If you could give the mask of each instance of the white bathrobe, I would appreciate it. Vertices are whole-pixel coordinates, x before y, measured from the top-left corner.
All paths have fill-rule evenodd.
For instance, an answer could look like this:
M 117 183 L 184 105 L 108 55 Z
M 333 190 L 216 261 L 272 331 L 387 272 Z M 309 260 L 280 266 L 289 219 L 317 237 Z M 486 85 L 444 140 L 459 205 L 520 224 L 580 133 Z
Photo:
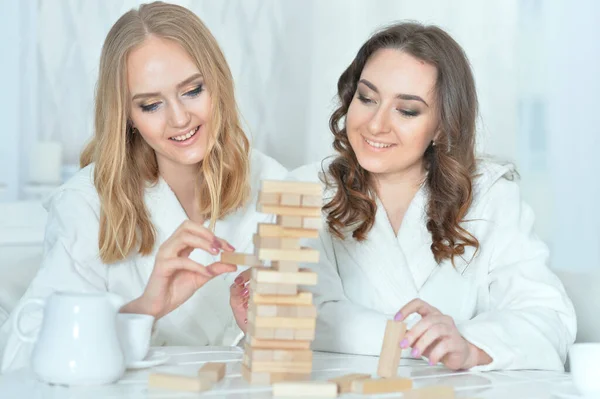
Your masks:
M 480 241 L 479 253 L 473 258 L 473 248 L 468 246 L 463 256 L 455 260 L 456 268 L 447 260 L 437 264 L 430 249 L 432 238 L 426 227 L 426 189 L 421 188 L 412 201 L 396 236 L 379 200 L 375 223 L 366 241 L 359 243 L 351 238 L 339 240 L 324 232 L 312 244 L 321 250 L 321 262 L 314 267 L 319 274 L 319 284 L 313 288 L 318 309 L 318 323 L 313 349 L 356 354 L 379 355 L 386 323 L 401 307 L 414 298 L 420 298 L 454 319 L 461 334 L 469 341 L 489 354 L 493 360 L 491 364 L 474 368 L 478 370 L 505 369 L 538 369 L 563 370 L 568 348 L 575 341 L 576 321 L 574 309 L 560 281 L 548 268 L 549 249 L 533 232 L 534 216 L 531 208 L 522 202 L 518 185 L 507 178 L 513 174 L 510 167 L 483 162 L 478 165 L 481 176 L 474 181 L 474 200 L 466 219 L 465 228 Z M 292 172 L 292 179 L 315 179 L 314 165 Z
M 45 237 L 45 255 L 40 270 L 21 301 L 33 297 L 44 298 L 58 290 L 77 292 L 110 291 L 121 296 L 128 302 L 140 296 L 143 292 L 153 269 L 155 256 L 161 243 L 165 241 L 187 217 L 176 197 L 164 180 L 160 179 L 157 185 L 146 190 L 144 200 L 158 235 L 152 254 L 145 256 L 135 254 L 122 261 L 107 266 L 99 260 L 98 239 L 100 202 L 93 183 L 93 166 L 83 169 L 53 194 L 46 204 L 49 214 Z M 231 345 L 241 333 L 236 324 L 229 303 L 229 288 L 238 272 L 217 277 L 202 287 L 184 304 L 157 322 L 152 345 Z M 288 171 L 274 160 L 253 150 L 251 157 L 251 172 L 252 198 L 246 206 L 216 223 L 215 234 L 227 240 L 240 252 L 251 252 L 253 248 L 252 238 L 259 222 L 272 222 L 274 217 L 256 212 L 256 201 L 261 179 L 284 180 Z M 13 314 L 3 328 L 9 336 L 3 357 L 2 370 L 5 371 L 28 365 L 33 345 L 21 342 L 12 329 Z M 21 325 L 25 330 L 39 328 L 41 317 L 40 311 L 29 311 L 23 318 Z M 214 256 L 202 250 L 196 250 L 189 256 L 198 263 L 207 264 L 217 261 L 220 256 Z

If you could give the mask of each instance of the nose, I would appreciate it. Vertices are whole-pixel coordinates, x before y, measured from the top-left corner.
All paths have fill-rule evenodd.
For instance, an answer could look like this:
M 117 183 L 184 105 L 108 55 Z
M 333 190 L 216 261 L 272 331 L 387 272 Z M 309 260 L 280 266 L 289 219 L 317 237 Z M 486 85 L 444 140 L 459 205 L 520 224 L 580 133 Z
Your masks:
M 183 128 L 189 126 L 191 115 L 188 111 L 184 104 L 180 101 L 174 101 L 169 108 L 169 121 L 171 126 L 175 128 Z
M 390 114 L 389 110 L 385 107 L 379 107 L 376 111 L 372 116 L 368 124 L 368 129 L 370 134 L 375 135 L 386 133 L 390 132 Z

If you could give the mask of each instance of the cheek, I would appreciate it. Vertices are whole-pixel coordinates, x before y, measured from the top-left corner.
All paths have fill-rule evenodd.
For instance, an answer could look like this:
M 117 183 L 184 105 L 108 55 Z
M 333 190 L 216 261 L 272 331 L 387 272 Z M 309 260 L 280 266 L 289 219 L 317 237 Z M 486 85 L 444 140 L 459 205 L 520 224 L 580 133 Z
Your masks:
M 146 113 L 139 111 L 134 111 L 131 118 L 134 125 L 146 141 L 150 144 L 160 139 L 164 130 L 164 124 L 161 110 L 151 113 Z

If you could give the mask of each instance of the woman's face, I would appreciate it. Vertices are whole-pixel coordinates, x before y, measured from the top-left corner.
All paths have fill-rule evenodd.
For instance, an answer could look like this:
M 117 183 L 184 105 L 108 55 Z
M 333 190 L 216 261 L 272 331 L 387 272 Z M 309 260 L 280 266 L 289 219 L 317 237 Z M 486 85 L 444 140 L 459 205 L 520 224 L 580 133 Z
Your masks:
M 151 36 L 131 52 L 127 59 L 127 80 L 130 97 L 130 112 L 132 124 L 151 147 L 155 150 L 159 168 L 196 164 L 204 159 L 207 149 L 209 134 L 208 127 L 211 117 L 211 96 L 204 83 L 204 79 L 193 60 L 185 50 L 176 42 Z
M 438 124 L 438 118 L 436 110 L 435 87 L 437 76 L 437 68 L 404 52 L 394 49 L 381 49 L 372 54 L 362 71 L 354 97 L 349 107 L 346 118 L 347 135 L 361 167 L 375 175 L 402 175 L 412 170 L 420 172 L 423 167 L 423 157 L 426 149 L 435 138 Z

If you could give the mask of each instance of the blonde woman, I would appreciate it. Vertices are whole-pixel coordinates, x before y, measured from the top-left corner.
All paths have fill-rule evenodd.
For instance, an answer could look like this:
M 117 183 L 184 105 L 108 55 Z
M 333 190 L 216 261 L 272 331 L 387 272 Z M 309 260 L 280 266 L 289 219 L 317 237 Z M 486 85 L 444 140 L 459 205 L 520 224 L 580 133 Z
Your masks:
M 217 42 L 197 16 L 183 7 L 157 2 L 126 12 L 109 31 L 102 50 L 97 88 L 94 137 L 81 155 L 81 171 L 49 198 L 46 204 L 49 214 L 45 240 L 45 257 L 41 268 L 22 300 L 33 297 L 45 297 L 57 290 L 83 292 L 111 291 L 127 300 L 122 312 L 151 314 L 157 319 L 153 345 L 227 345 L 233 343 L 239 332 L 229 301 L 230 286 L 234 282 L 236 266 L 218 263 L 220 251 L 252 250 L 252 236 L 257 224 L 267 218 L 255 211 L 256 187 L 261 179 L 283 179 L 287 171 L 275 161 L 250 149 L 238 119 L 231 73 Z M 9 337 L 3 356 L 2 371 L 27 365 L 32 345 L 21 342 L 10 329 L 10 321 L 3 326 Z M 39 326 L 39 315 L 32 312 L 23 319 L 23 327 L 33 329 Z

